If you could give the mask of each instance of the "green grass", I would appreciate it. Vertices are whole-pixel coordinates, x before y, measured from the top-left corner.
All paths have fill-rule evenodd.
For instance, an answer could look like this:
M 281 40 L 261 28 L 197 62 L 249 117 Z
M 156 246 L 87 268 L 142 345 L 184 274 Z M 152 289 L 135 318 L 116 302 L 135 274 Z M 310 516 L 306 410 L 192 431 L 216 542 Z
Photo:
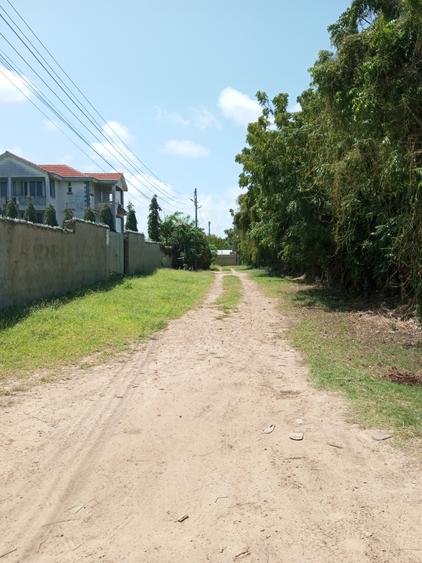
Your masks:
M 401 438 L 422 437 L 422 386 L 412 386 L 391 382 L 383 378 L 393 367 L 401 371 L 416 372 L 422 368 L 422 340 L 415 327 L 380 314 L 367 314 L 371 309 L 371 303 L 360 303 L 320 287 L 310 286 L 284 278 L 271 276 L 261 271 L 253 270 L 250 276 L 265 287 L 269 294 L 279 298 L 283 309 L 293 320 L 289 334 L 293 345 L 304 353 L 317 386 L 342 392 L 350 401 L 358 420 L 370 426 L 378 426 L 393 430 Z
M 216 301 L 217 306 L 222 310 L 225 315 L 230 313 L 239 303 L 241 298 L 242 293 L 241 288 L 241 280 L 236 276 L 227 274 L 223 276 L 223 291 L 220 297 Z
M 110 353 L 121 350 L 132 341 L 143 338 L 164 327 L 169 319 L 178 317 L 199 301 L 213 280 L 212 272 L 191 272 L 162 269 L 151 275 L 131 277 L 99 284 L 92 288 L 70 296 L 41 303 L 28 307 L 15 308 L 0 312 L 0 380 L 12 375 L 20 377 L 41 368 L 50 368 L 69 363 L 96 352 Z

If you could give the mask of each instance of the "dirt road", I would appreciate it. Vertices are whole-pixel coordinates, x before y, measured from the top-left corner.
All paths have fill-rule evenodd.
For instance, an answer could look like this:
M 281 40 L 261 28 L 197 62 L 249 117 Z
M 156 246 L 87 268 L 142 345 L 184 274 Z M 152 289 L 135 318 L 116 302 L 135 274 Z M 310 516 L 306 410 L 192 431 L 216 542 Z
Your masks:
M 407 562 L 422 561 L 422 478 L 418 463 L 387 443 L 373 441 L 374 431 L 351 423 L 342 398 L 313 389 L 301 359 L 285 340 L 285 322 L 274 302 L 241 273 L 244 297 L 239 310 L 224 318 L 213 303 L 221 289 L 221 272 L 205 302 L 129 355 L 72 375 L 55 383 L 39 386 L 17 397 L 13 404 L 0 410 L 0 561 L 72 562 L 87 561 L 122 562 L 278 562 L 282 563 Z M 304 432 L 302 442 L 289 439 L 290 432 Z M 262 432 L 268 425 L 276 425 L 271 433 Z

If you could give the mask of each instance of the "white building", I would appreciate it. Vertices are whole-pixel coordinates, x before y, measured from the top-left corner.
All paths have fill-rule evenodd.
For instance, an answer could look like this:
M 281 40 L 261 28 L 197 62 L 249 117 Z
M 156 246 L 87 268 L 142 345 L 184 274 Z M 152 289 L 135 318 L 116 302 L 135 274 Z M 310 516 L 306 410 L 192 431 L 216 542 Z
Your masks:
M 5 208 L 7 200 L 14 199 L 18 206 L 20 218 L 22 217 L 27 206 L 30 197 L 37 212 L 37 217 L 40 223 L 46 206 L 51 203 L 55 207 L 58 224 L 62 225 L 64 209 L 70 209 L 76 218 L 83 218 L 85 209 L 89 207 L 98 215 L 105 204 L 109 204 L 115 218 L 116 232 L 124 232 L 124 192 L 128 190 L 123 173 L 83 173 L 69 166 L 61 164 L 45 164 L 37 165 L 7 151 L 0 155 L 0 211 Z

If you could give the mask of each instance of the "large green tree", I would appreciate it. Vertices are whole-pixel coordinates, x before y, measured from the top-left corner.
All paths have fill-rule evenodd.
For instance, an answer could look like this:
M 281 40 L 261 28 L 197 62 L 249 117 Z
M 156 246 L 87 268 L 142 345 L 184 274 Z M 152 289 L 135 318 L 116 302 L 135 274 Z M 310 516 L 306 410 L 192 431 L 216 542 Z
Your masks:
M 158 196 L 154 195 L 150 202 L 148 220 L 148 235 L 151 240 L 156 241 L 160 241 L 160 232 L 161 222 L 160 213 L 161 209 L 158 203 L 157 197 Z
M 316 276 L 360 293 L 380 292 L 399 295 L 406 300 L 422 302 L 422 117 L 422 4 L 420 0 L 356 0 L 330 29 L 334 52 L 322 51 L 311 70 L 312 85 L 299 98 L 301 111 L 289 113 L 286 94 L 280 94 L 271 101 L 260 91 L 257 96 L 262 108 L 262 116 L 248 127 L 247 145 L 236 158 L 243 168 L 239 183 L 246 191 L 239 199 L 239 207 L 234 216 L 234 226 L 243 258 L 254 264 Z

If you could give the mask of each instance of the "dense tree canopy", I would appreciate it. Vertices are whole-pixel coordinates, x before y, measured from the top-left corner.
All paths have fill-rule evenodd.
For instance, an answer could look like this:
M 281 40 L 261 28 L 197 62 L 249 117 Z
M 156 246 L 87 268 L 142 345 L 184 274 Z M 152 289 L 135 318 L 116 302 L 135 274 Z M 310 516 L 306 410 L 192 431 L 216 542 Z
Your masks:
M 160 229 L 160 234 L 161 240 L 164 244 L 172 247 L 175 260 L 175 265 L 180 267 L 185 266 L 194 270 L 201 269 L 207 269 L 211 266 L 212 255 L 207 238 L 203 230 L 195 226 L 195 223 L 188 217 L 179 212 L 177 212 L 166 217 L 161 224 Z
M 236 158 L 243 168 L 239 184 L 247 190 L 239 199 L 239 208 L 234 217 L 234 226 L 244 261 L 277 269 L 308 274 L 362 293 L 381 292 L 400 295 L 405 300 L 422 302 L 422 0 L 354 0 L 350 8 L 329 29 L 335 52 L 322 51 L 311 70 L 312 85 L 299 98 L 301 110 L 294 113 L 287 111 L 288 96 L 280 93 L 271 102 L 262 91 L 256 95 L 262 107 L 262 116 L 248 127 L 247 145 Z

